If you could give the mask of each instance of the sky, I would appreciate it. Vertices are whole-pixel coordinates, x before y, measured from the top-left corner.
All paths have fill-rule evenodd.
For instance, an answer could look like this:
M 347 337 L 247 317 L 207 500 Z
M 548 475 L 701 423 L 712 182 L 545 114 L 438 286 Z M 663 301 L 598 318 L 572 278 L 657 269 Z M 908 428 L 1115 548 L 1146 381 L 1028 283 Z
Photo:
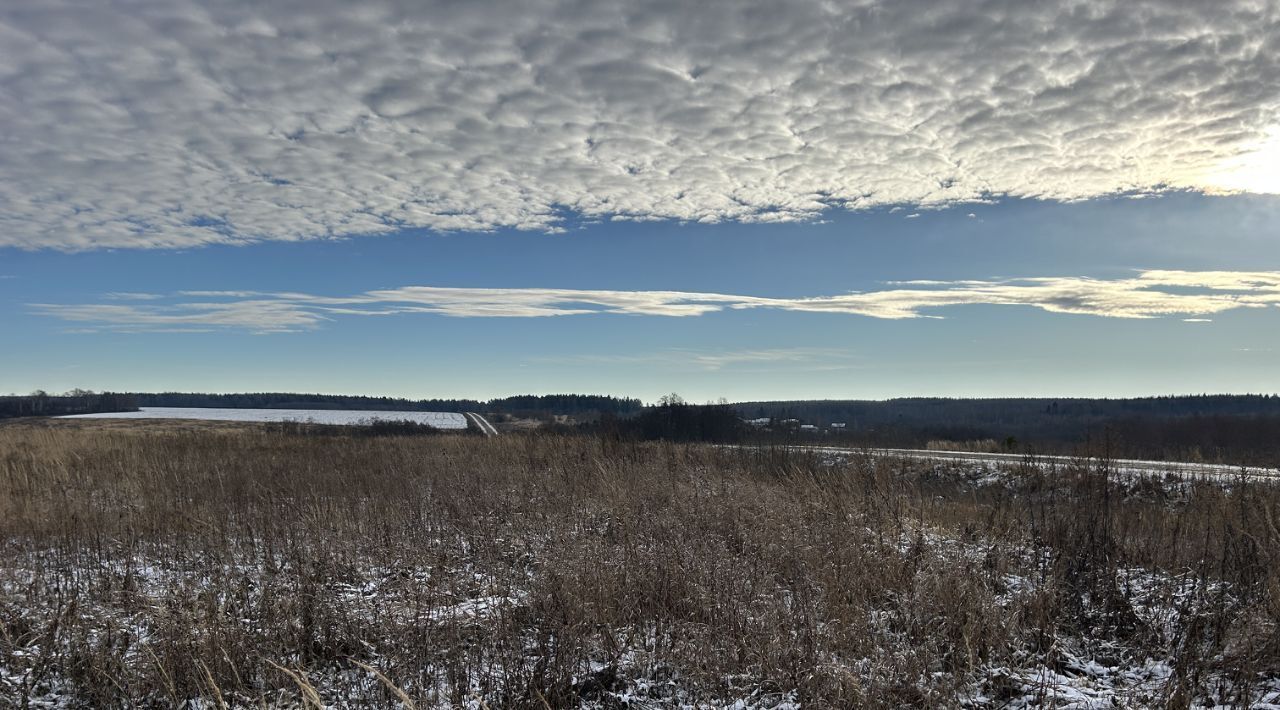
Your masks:
M 292 391 L 483 398 L 519 393 L 588 392 L 655 398 L 673 390 L 691 401 L 916 396 L 1122 396 L 1214 392 L 1280 392 L 1280 65 L 1280 4 L 1273 2 L 791 2 L 249 3 L 178 0 L 18 4 L 0 10 L 0 390 Z

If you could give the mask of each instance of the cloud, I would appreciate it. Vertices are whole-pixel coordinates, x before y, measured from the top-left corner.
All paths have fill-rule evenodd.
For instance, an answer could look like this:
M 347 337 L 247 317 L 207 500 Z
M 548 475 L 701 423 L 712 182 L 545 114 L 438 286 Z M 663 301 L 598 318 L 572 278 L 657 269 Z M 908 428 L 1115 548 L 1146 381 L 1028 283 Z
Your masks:
M 39 314 L 50 315 L 66 321 L 97 324 L 98 328 L 123 332 L 193 332 L 192 327 L 204 332 L 216 330 L 246 330 L 257 333 L 295 332 L 314 328 L 327 318 L 323 314 L 284 300 L 264 299 L 221 303 L 191 302 L 166 305 L 125 305 L 103 304 L 70 305 L 54 304 L 31 304 L 32 310 Z
M 1139 319 L 1178 315 L 1192 320 L 1236 309 L 1280 306 L 1280 272 L 1179 271 L 1149 270 L 1128 278 L 1106 280 L 1082 277 L 1047 277 L 993 280 L 936 281 L 930 280 L 893 282 L 884 290 L 797 298 L 779 298 L 698 292 L 519 288 L 461 288 L 418 286 L 370 291 L 352 296 L 328 296 L 293 292 L 193 291 L 138 300 L 128 304 L 29 304 L 33 312 L 77 323 L 92 323 L 101 328 L 134 332 L 186 328 L 246 330 L 259 333 L 293 332 L 312 329 L 337 318 L 426 314 L 465 318 L 536 318 L 610 314 L 635 316 L 694 317 L 727 310 L 767 310 L 854 315 L 885 319 L 938 318 L 933 310 L 964 305 L 1027 306 L 1055 313 Z
M 536 362 L 542 363 L 576 365 L 588 364 L 657 365 L 667 368 L 684 366 L 700 370 L 715 371 L 730 367 L 770 363 L 787 363 L 807 370 L 846 367 L 820 363 L 842 362 L 849 359 L 850 354 L 845 350 L 818 348 L 778 348 L 772 349 L 724 350 L 708 351 L 704 350 L 674 349 L 638 354 L 590 354 L 537 358 Z
M 813 219 L 825 209 L 904 204 L 928 207 L 1003 196 L 1072 200 L 1121 192 L 1221 186 L 1223 166 L 1266 141 L 1280 102 L 1280 16 L 1272 0 L 1222 0 L 1214 3 L 1108 0 L 930 2 L 911 0 L 640 3 L 625 0 L 433 3 L 404 0 L 273 2 L 186 0 L 47 1 L 0 8 L 0 123 L 6 130 L 0 157 L 0 246 L 65 249 L 171 247 L 376 234 L 414 227 L 437 230 L 562 229 L 566 218 L 774 221 Z
M 130 301 L 158 300 L 164 297 L 158 294 L 131 292 L 110 292 L 102 295 L 103 300 Z

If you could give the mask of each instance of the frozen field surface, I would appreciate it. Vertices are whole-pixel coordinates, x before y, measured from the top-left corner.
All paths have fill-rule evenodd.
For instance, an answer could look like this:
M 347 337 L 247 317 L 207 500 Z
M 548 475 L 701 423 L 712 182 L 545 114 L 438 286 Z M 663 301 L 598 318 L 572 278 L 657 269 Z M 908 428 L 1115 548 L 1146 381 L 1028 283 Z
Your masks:
M 75 415 L 70 415 L 58 418 L 160 419 L 186 419 L 220 421 L 265 422 L 303 422 L 336 425 L 355 425 L 366 424 L 376 421 L 409 421 L 442 429 L 462 430 L 467 428 L 467 421 L 463 414 L 442 412 L 350 410 L 262 409 L 225 408 L 191 408 L 141 407 L 140 411 Z
M 1008 468 L 1023 465 L 1050 471 L 1062 469 L 1088 461 L 1077 457 L 1054 455 L 1033 455 L 998 453 L 986 453 L 890 448 L 867 448 L 863 449 L 819 446 L 803 446 L 795 448 L 836 455 L 868 455 L 876 457 L 913 459 L 938 463 Z M 1280 481 L 1280 469 L 1193 462 L 1132 460 L 1127 459 L 1113 459 L 1108 462 L 1112 472 L 1121 476 L 1136 477 L 1166 474 L 1207 479 L 1230 480 L 1245 477 L 1254 480 Z

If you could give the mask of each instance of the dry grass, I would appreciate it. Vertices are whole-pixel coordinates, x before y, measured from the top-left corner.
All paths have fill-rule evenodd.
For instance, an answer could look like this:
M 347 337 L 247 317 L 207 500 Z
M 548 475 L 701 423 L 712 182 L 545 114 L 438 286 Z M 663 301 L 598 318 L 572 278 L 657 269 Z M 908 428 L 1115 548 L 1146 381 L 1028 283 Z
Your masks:
M 976 486 L 905 461 L 829 461 L 779 450 L 751 451 L 540 436 L 395 438 L 307 437 L 256 427 L 59 426 L 0 426 L 0 707 L 56 698 L 91 707 L 176 706 L 199 698 L 205 707 L 276 706 L 664 707 L 675 703 L 852 707 L 951 706 L 1053 699 L 1051 683 L 1038 690 L 1026 679 L 1068 675 L 1079 658 L 1122 669 L 1162 660 L 1168 671 L 1122 689 L 1129 703 L 1182 706 L 1210 702 L 1244 705 L 1280 672 L 1280 495 L 1270 486 L 1115 481 L 1104 466 L 1084 465 L 1050 476 L 1026 470 L 997 485 Z

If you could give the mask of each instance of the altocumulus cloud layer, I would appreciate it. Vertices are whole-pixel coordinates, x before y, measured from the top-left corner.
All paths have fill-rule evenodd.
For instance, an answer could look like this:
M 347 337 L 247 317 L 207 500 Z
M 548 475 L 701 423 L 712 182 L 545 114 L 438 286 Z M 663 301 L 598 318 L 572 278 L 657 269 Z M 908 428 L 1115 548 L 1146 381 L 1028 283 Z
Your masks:
M 0 175 L 0 245 L 34 248 L 166 247 L 378 233 L 412 226 L 441 230 L 556 229 L 563 217 L 701 220 L 804 220 L 830 206 L 856 208 L 893 203 L 932 205 L 1009 195 L 1068 200 L 1122 191 L 1205 186 L 1205 174 L 1267 133 L 1280 102 L 1280 28 L 1275 0 L 1089 0 L 1059 1 L 788 0 L 772 3 L 708 0 L 684 3 L 536 0 L 519 3 L 151 0 L 83 2 L 8 2 L 0 11 Z
M 932 309 L 964 305 L 1030 306 L 1050 312 L 1121 318 L 1148 318 L 1177 315 L 1202 317 L 1239 308 L 1280 307 L 1280 272 L 1176 271 L 1144 271 L 1131 278 L 1106 280 L 1077 277 L 1059 277 L 980 281 L 921 281 L 896 283 L 884 290 L 802 298 L 775 298 L 698 292 L 543 289 L 462 288 L 413 286 L 339 297 L 297 293 L 274 293 L 235 291 L 191 291 L 174 294 L 117 293 L 104 296 L 104 302 L 85 304 L 30 304 L 37 313 L 81 324 L 84 330 L 148 331 L 208 331 L 233 329 L 264 333 L 308 330 L 340 317 L 430 314 L 457 317 L 504 317 L 519 318 L 605 314 L 674 317 L 693 317 L 726 310 L 762 309 L 856 315 L 888 319 L 931 317 Z

